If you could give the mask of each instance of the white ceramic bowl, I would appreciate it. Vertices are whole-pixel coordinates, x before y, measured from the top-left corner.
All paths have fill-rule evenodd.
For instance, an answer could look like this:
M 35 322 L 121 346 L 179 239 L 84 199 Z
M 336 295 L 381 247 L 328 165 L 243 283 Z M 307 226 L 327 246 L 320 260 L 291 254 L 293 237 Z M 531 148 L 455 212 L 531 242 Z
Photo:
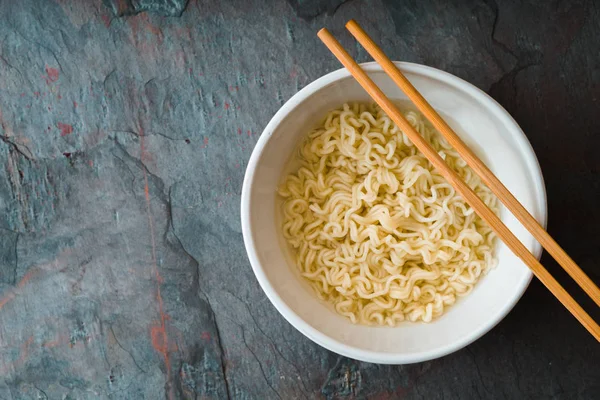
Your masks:
M 320 301 L 300 276 L 281 237 L 280 220 L 281 204 L 276 195 L 276 187 L 281 182 L 282 174 L 289 172 L 289 160 L 301 139 L 331 110 L 351 101 L 372 101 L 366 93 L 344 68 L 319 78 L 298 92 L 276 113 L 261 135 L 249 161 L 243 185 L 241 204 L 242 229 L 246 248 L 254 272 L 262 288 L 272 303 L 288 322 L 310 339 L 331 351 L 356 359 L 375 363 L 406 364 L 437 358 L 466 346 L 490 330 L 512 309 L 527 287 L 532 276 L 528 268 L 501 242 L 497 248 L 498 266 L 480 280 L 470 295 L 460 299 L 441 317 L 428 324 L 405 322 L 394 328 L 355 325 L 335 313 L 332 307 Z M 541 171 L 534 153 L 523 132 L 507 112 L 495 101 L 476 87 L 452 75 L 436 69 L 411 63 L 396 63 L 423 95 L 448 121 L 458 134 L 478 153 L 491 169 L 526 208 L 545 226 L 547 217 L 546 196 Z M 389 98 L 401 100 L 406 98 L 375 62 L 361 65 Z M 534 255 L 541 256 L 541 247 L 507 210 L 501 209 L 501 219 Z

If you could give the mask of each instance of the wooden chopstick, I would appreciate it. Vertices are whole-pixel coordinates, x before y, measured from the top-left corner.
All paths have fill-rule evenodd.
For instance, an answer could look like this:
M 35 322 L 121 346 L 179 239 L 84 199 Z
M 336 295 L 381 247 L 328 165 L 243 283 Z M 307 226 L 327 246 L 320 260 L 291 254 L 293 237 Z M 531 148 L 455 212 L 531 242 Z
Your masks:
M 600 343 L 600 327 L 565 290 L 502 222 L 446 163 L 418 132 L 412 127 L 393 103 L 368 76 L 327 29 L 323 28 L 318 32 L 318 36 L 329 49 L 382 109 L 397 125 L 465 200 L 490 227 L 505 244 L 532 270 L 534 274 Z
M 600 290 L 594 283 L 544 229 L 516 198 L 458 136 L 416 89 L 404 75 L 374 42 L 355 20 L 350 20 L 345 26 L 356 39 L 380 65 L 388 75 L 400 88 L 441 134 L 446 138 L 449 143 L 460 155 L 465 162 L 479 175 L 482 180 L 544 248 L 593 300 L 600 307 Z

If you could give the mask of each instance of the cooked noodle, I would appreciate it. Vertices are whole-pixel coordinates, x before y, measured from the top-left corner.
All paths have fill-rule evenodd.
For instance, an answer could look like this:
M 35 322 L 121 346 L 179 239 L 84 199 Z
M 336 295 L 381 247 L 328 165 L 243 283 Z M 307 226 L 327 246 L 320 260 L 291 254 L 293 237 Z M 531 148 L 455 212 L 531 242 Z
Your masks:
M 337 312 L 356 323 L 394 326 L 404 320 L 428 322 L 442 314 L 446 307 L 455 303 L 457 296 L 467 295 L 482 275 L 495 265 L 493 254 L 495 234 L 474 212 L 377 105 L 346 104 L 341 108 L 330 112 L 321 126 L 310 133 L 300 149 L 298 159 L 300 166 L 296 172 L 286 177 L 278 192 L 284 198 L 283 215 L 283 236 L 293 248 L 301 275 L 306 278 L 320 298 L 333 304 Z M 488 206 L 497 211 L 497 200 L 459 156 L 420 114 L 410 111 L 404 114 L 411 124 L 482 199 Z

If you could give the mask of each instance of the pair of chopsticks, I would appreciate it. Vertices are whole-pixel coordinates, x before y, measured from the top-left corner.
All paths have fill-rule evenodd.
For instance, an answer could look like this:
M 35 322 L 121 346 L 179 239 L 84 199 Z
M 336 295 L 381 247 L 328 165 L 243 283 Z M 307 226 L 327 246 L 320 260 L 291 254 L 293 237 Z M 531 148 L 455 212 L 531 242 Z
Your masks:
M 394 104 L 368 76 L 327 29 L 323 28 L 318 32 L 318 36 L 329 49 L 373 99 L 409 138 L 413 143 L 476 212 L 494 231 L 501 240 L 530 268 L 534 274 L 600 343 L 600 327 L 567 292 L 503 223 L 447 164 L 427 142 L 410 124 Z M 345 26 L 350 32 L 433 125 L 446 139 L 489 188 L 548 252 L 595 302 L 600 307 L 600 290 L 593 282 L 554 240 L 525 208 L 458 136 L 415 88 L 404 75 L 354 20 L 350 20 Z

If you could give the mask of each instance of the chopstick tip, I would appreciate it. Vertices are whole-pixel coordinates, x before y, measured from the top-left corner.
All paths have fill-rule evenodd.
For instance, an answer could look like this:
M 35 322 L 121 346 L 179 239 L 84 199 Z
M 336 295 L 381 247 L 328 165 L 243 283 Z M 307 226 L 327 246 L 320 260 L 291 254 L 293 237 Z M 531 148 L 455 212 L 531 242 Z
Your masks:
M 355 27 L 353 26 L 358 26 L 358 24 L 355 19 L 351 19 L 345 24 L 346 28 Z
M 322 39 L 326 36 L 330 36 L 330 34 L 327 28 L 323 27 L 317 32 L 317 36 Z

